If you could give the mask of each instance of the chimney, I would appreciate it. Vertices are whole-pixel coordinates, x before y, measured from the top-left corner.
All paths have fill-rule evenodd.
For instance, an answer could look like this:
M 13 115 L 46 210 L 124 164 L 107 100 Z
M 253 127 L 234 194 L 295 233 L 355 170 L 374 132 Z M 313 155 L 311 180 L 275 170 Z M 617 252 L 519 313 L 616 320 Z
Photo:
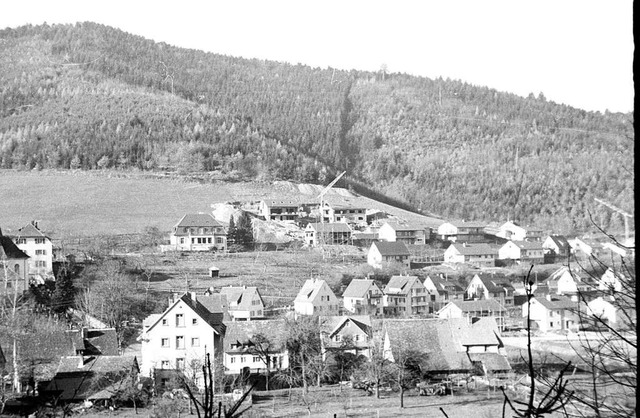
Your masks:
M 547 294 L 546 297 L 547 300 L 550 301 L 552 300 L 552 298 L 551 294 Z
M 195 302 L 197 301 L 197 297 L 196 292 L 190 292 L 191 299 L 194 303 Z
M 78 368 L 83 368 L 84 364 L 84 355 L 81 353 L 79 353 L 78 357 L 79 359 L 78 364 Z

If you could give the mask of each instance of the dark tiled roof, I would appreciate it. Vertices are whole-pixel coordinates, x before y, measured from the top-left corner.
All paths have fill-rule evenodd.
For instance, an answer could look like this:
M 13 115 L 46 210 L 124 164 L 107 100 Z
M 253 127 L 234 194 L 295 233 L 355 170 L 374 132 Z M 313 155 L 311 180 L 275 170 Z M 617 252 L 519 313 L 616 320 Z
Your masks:
M 218 227 L 223 226 L 210 214 L 187 214 L 174 226 L 179 227 Z
M 220 288 L 220 293 L 226 296 L 227 300 L 230 304 L 235 302 L 237 306 L 229 307 L 230 310 L 248 310 L 255 309 L 256 305 L 252 305 L 252 301 L 256 295 L 262 301 L 257 287 L 228 286 Z
M 496 293 L 503 292 L 505 288 L 512 291 L 514 290 L 513 286 L 507 278 L 503 277 L 498 277 L 491 275 L 485 275 L 479 274 L 477 275 L 489 292 Z
M 373 242 L 372 245 L 376 247 L 382 256 L 410 256 L 410 252 L 406 246 L 403 242 Z
M 196 301 L 194 301 L 189 293 L 188 293 L 181 297 L 182 301 L 193 310 L 215 330 L 219 335 L 224 336 L 226 327 L 223 323 L 224 316 L 224 312 L 210 312 L 196 297 Z
M 460 254 L 465 255 L 494 255 L 498 252 L 488 244 L 484 243 L 474 244 L 463 244 L 453 243 L 452 245 Z
M 46 237 L 41 231 L 32 224 L 31 223 L 19 229 L 18 228 L 18 232 L 17 237 L 26 238 L 39 238 Z
M 565 237 L 561 235 L 550 235 L 549 237 L 554 243 L 561 251 L 567 251 L 571 247 L 566 237 Z
M 330 336 L 334 335 L 338 331 L 343 328 L 346 322 L 351 322 L 365 333 L 370 336 L 372 335 L 371 317 L 367 315 L 353 315 L 351 316 L 324 316 L 320 317 L 321 327 L 322 331 L 327 333 Z
M 512 242 L 518 246 L 519 248 L 527 250 L 535 250 L 537 249 L 542 250 L 542 242 L 538 241 L 510 241 Z
M 476 222 L 470 221 L 466 222 L 462 221 L 453 221 L 449 223 L 458 228 L 484 228 L 486 225 L 486 223 L 480 222 Z
M 571 299 L 567 297 L 561 296 L 552 296 L 550 301 L 545 297 L 536 297 L 535 300 L 549 310 L 575 309 L 578 309 L 578 302 L 571 301 Z
M 115 356 L 119 354 L 118 349 L 118 342 L 115 328 L 110 328 L 106 329 L 89 329 L 85 338 L 85 355 L 94 355 Z
M 8 259 L 22 259 L 29 258 L 29 256 L 19 249 L 16 245 L 11 238 L 0 234 L 0 258 L 6 257 Z
M 407 294 L 413 286 L 416 281 L 421 285 L 422 285 L 417 276 L 404 276 L 392 276 L 389 281 L 385 287 L 384 292 L 386 294 Z
M 349 284 L 343 293 L 342 298 L 347 297 L 360 298 L 365 297 L 368 291 L 376 283 L 372 280 L 368 279 L 353 279 Z
M 469 353 L 469 357 L 472 362 L 481 362 L 487 370 L 491 372 L 506 371 L 511 370 L 511 367 L 506 357 L 498 353 Z
M 288 200 L 270 199 L 266 199 L 262 201 L 268 206 L 271 207 L 296 207 L 300 206 L 301 203 L 296 201 Z
M 392 227 L 395 231 L 423 231 L 427 229 L 427 227 L 414 224 L 401 224 L 393 222 L 387 222 L 388 225 Z
M 472 366 L 461 343 L 460 337 L 469 329 L 465 318 L 444 320 L 434 319 L 410 319 L 400 320 L 392 319 L 384 321 L 384 330 L 388 336 L 392 353 L 395 357 L 400 349 L 425 354 L 421 360 L 421 370 L 428 372 L 453 372 L 470 370 Z
M 285 348 L 287 337 L 287 327 L 284 320 L 279 319 L 277 320 L 234 321 L 227 324 L 226 333 L 224 339 L 224 351 L 237 353 L 244 352 L 251 352 L 252 338 L 259 334 L 267 338 L 270 346 L 270 351 L 279 352 Z M 237 344 L 241 347 L 231 347 Z

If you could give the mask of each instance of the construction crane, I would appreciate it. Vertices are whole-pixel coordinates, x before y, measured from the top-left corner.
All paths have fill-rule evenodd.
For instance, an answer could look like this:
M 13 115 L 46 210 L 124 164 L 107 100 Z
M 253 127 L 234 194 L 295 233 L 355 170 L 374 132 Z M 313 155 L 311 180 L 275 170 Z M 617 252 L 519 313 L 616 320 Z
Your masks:
M 624 245 L 629 245 L 629 237 L 630 233 L 629 228 L 629 218 L 633 218 L 634 216 L 625 211 L 603 200 L 598 198 L 594 198 L 596 202 L 597 202 L 607 207 L 620 214 L 624 217 L 625 229 L 625 241 Z
M 324 218 L 323 214 L 324 206 L 324 196 L 339 180 L 346 172 L 347 171 L 344 171 L 338 175 L 332 182 L 323 189 L 317 197 L 320 201 L 320 213 L 321 223 L 324 223 Z

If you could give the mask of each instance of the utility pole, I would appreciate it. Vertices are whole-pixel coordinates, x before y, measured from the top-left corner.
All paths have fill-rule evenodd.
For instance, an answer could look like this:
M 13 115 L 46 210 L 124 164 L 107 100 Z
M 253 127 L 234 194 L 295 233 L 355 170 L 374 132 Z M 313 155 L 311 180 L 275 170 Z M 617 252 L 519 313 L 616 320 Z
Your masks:
M 630 230 L 629 225 L 629 218 L 633 218 L 633 216 L 627 212 L 615 206 L 610 203 L 598 198 L 594 198 L 595 201 L 622 215 L 624 219 L 625 227 L 625 241 L 624 245 L 628 245 L 629 241 Z

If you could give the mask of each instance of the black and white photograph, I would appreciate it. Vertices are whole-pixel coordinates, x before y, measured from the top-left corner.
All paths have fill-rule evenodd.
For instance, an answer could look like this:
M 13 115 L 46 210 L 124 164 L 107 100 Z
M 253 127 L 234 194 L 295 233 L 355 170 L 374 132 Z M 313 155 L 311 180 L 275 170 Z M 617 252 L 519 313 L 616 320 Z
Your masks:
M 635 255 L 634 1 L 591 0 L 323 0 L 22 0 L 0 4 L 0 417 L 234 418 L 285 417 L 591 418 L 636 417 L 637 327 Z

